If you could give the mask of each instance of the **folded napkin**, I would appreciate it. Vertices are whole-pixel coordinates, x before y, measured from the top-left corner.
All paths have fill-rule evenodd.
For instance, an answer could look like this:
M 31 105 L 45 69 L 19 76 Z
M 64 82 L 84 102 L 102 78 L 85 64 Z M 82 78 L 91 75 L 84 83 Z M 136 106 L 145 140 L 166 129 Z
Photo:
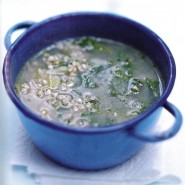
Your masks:
M 100 171 L 94 172 L 80 171 L 69 169 L 58 164 L 52 161 L 40 152 L 31 141 L 23 127 L 19 126 L 17 130 L 17 137 L 15 141 L 15 146 L 12 157 L 11 162 L 12 165 L 21 166 L 26 166 L 28 174 L 34 174 L 36 182 L 42 185 L 52 185 L 50 184 L 59 185 L 136 185 L 140 185 L 149 184 L 153 185 L 153 183 L 158 182 L 173 182 L 173 184 L 180 182 L 180 180 L 175 176 L 165 176 L 161 177 L 162 173 L 163 155 L 162 144 L 146 144 L 142 150 L 132 158 L 126 162 L 116 167 Z

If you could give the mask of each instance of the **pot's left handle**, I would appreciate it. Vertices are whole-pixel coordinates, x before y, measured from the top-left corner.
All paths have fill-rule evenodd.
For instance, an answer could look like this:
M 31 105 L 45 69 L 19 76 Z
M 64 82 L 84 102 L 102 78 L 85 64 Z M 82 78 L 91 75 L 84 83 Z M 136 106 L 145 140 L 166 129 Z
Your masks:
M 7 50 L 10 48 L 13 43 L 12 43 L 11 39 L 13 34 L 16 30 L 25 29 L 26 29 L 34 25 L 35 23 L 36 22 L 27 21 L 25 22 L 23 22 L 16 24 L 9 29 L 6 34 L 5 37 L 4 43 Z

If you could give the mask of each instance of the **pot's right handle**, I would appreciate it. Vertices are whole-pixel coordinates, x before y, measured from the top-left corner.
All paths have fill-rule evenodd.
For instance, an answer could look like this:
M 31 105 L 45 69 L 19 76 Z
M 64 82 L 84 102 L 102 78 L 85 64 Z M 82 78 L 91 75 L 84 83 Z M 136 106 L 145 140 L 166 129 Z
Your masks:
M 141 130 L 141 133 L 138 128 L 137 132 L 136 129 L 132 128 L 128 131 L 129 135 L 131 135 L 136 138 L 143 141 L 148 142 L 156 142 L 165 140 L 170 138 L 174 136 L 179 130 L 182 124 L 182 116 L 180 112 L 177 107 L 172 104 L 168 102 L 166 102 L 163 106 L 166 110 L 174 116 L 175 120 L 173 124 L 169 129 L 165 131 L 160 133 L 152 134 L 152 135 L 148 133 L 143 134 Z
M 16 24 L 9 29 L 6 34 L 5 37 L 4 43 L 7 50 L 11 47 L 12 43 L 11 39 L 13 34 L 16 30 L 25 29 L 26 29 L 34 25 L 35 23 L 36 22 L 27 21 L 25 22 L 23 22 Z

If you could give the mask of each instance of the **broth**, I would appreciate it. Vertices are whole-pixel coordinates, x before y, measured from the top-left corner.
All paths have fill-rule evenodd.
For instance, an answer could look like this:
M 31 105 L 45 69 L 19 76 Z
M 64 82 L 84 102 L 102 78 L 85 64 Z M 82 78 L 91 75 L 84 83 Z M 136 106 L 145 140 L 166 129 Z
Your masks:
M 16 92 L 21 101 L 34 112 L 46 119 L 55 121 L 63 124 L 82 127 L 89 126 L 101 126 L 113 124 L 127 120 L 132 118 L 144 111 L 158 99 L 162 93 L 162 79 L 158 70 L 150 58 L 139 51 L 125 44 L 106 39 L 91 37 L 80 37 L 59 41 L 41 51 L 30 59 L 25 65 L 18 76 L 15 87 Z

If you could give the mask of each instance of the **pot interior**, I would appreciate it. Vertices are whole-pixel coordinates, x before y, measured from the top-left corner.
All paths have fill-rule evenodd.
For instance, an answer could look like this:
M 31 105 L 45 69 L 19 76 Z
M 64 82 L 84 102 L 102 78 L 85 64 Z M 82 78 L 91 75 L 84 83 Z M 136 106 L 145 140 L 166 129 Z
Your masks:
M 121 17 L 108 14 L 85 14 L 81 14 L 74 14 L 62 15 L 42 22 L 35 25 L 27 30 L 16 43 L 9 53 L 8 58 L 10 61 L 10 81 L 12 86 L 14 86 L 16 79 L 17 75 L 26 61 L 35 54 L 39 52 L 39 51 L 55 42 L 63 39 L 81 36 L 93 36 L 110 39 L 124 43 L 132 46 L 141 51 L 150 57 L 159 69 L 164 79 L 164 91 L 167 86 L 171 83 L 172 87 L 174 82 L 170 82 L 173 73 L 175 74 L 175 69 L 172 70 L 173 64 L 173 58 L 170 52 L 167 47 L 156 34 L 151 31 L 145 27 L 137 23 L 126 18 Z

